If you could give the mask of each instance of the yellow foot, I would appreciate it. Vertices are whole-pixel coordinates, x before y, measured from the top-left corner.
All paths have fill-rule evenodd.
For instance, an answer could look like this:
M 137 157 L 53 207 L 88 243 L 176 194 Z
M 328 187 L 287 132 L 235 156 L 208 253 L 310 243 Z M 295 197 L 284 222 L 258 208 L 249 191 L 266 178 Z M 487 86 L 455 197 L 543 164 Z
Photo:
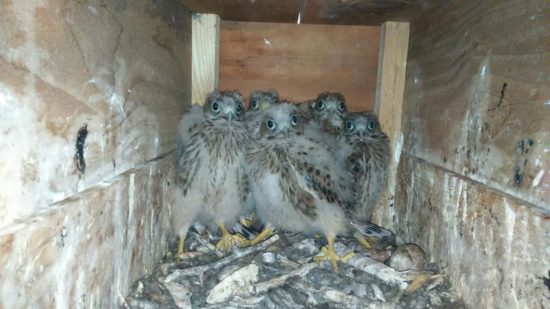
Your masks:
M 273 231 L 269 228 L 266 227 L 261 233 L 257 235 L 254 239 L 250 240 L 246 240 L 240 244 L 240 247 L 245 247 L 257 244 L 267 239 L 273 235 Z
M 222 236 L 220 240 L 216 245 L 216 249 L 221 250 L 219 251 L 227 252 L 235 246 L 242 246 L 241 244 L 247 241 L 243 236 L 236 234 L 232 234 L 226 230 L 224 224 L 220 224 L 219 226 L 222 232 Z
M 179 238 L 178 250 L 177 251 L 175 257 L 176 255 L 176 262 L 178 262 L 180 261 L 180 257 L 185 251 L 184 245 L 185 241 L 185 235 L 180 235 Z
M 324 255 L 322 255 L 314 257 L 315 262 L 316 261 L 324 261 L 328 260 L 331 261 L 332 265 L 333 268 L 336 273 L 338 273 L 338 268 L 337 261 L 340 261 L 345 262 L 355 254 L 352 252 L 350 252 L 343 256 L 338 256 L 334 250 L 334 236 L 328 236 L 327 239 L 328 241 L 328 245 L 320 249 L 323 254 Z

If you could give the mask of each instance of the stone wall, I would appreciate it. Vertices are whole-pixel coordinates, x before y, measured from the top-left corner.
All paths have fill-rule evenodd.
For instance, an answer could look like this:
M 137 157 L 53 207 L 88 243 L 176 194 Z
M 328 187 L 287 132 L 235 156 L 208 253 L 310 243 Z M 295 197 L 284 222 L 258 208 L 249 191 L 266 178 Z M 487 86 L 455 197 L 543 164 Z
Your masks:
M 169 208 L 165 202 L 169 186 L 166 174 L 171 161 L 169 153 L 174 147 L 177 121 L 190 102 L 191 20 L 189 12 L 177 1 L 63 1 L 55 0 L 0 1 L 0 165 L 0 307 L 84 307 L 105 308 L 120 304 L 130 285 L 138 275 L 149 272 L 166 247 Z
M 457 288 L 473 308 L 550 308 L 550 291 L 543 281 L 550 269 L 550 74 L 550 2 L 542 0 L 530 1 L 462 1 L 456 0 L 429 12 L 411 23 L 411 30 L 403 118 L 404 143 L 398 174 L 395 225 L 406 240 L 419 243 L 431 253 L 431 259 L 440 263 L 457 284 Z

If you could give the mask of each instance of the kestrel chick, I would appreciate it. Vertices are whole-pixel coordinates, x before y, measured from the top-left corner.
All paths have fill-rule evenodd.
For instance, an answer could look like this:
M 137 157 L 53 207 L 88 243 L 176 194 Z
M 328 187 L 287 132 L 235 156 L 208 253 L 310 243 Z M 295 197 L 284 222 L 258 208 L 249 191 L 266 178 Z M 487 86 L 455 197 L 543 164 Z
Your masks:
M 311 106 L 311 120 L 306 124 L 304 134 L 315 141 L 325 143 L 333 150 L 335 150 L 339 148 L 338 142 L 344 131 L 344 118 L 347 114 L 347 109 L 344 96 L 339 93 L 324 92 L 320 94 Z
M 359 113 L 351 113 L 345 119 L 345 146 L 341 147 L 338 155 L 345 163 L 348 169 L 358 180 L 356 184 L 355 190 L 358 194 L 358 199 L 355 206 L 354 218 L 364 221 L 370 221 L 372 211 L 386 187 L 388 166 L 390 158 L 390 146 L 388 137 L 381 129 L 377 118 L 375 114 L 367 112 L 361 112 Z
M 325 146 L 306 137 L 301 132 L 302 128 L 297 107 L 287 102 L 272 107 L 265 112 L 260 127 L 261 138 L 253 144 L 247 155 L 248 173 L 251 179 L 251 191 L 255 199 L 263 202 L 256 204 L 256 211 L 259 218 L 269 226 L 288 231 L 308 233 L 323 233 L 328 241 L 328 246 L 322 252 L 326 255 L 319 259 L 330 259 L 336 271 L 339 258 L 334 251 L 333 245 L 335 236 L 347 232 L 351 227 L 349 213 L 345 206 L 354 196 L 351 187 L 351 176 L 344 167 L 339 165 L 336 159 Z
M 274 90 L 267 91 L 263 91 L 255 90 L 250 95 L 249 104 L 249 108 L 247 112 L 245 117 L 247 129 L 251 137 L 255 138 L 259 138 L 259 132 L 260 120 L 262 116 L 264 111 L 279 102 L 278 93 Z
M 249 103 L 249 107 L 248 111 L 247 116 L 252 112 L 257 111 L 264 111 L 270 107 L 278 103 L 279 101 L 279 97 L 278 92 L 274 90 L 264 91 L 255 90 L 250 94 Z
M 317 102 L 313 99 L 314 100 L 309 100 L 297 103 L 296 104 L 297 108 L 305 122 L 304 123 L 310 120 L 311 120 L 314 107 L 315 107 L 315 102 Z
M 182 116 L 179 128 L 179 139 L 177 152 L 176 183 L 181 193 L 181 199 L 173 214 L 173 223 L 180 236 L 179 253 L 183 252 L 183 243 L 190 219 L 196 219 L 213 229 L 217 224 L 224 235 L 216 247 L 226 250 L 243 239 L 237 235 L 231 235 L 225 228 L 226 224 L 233 225 L 239 217 L 247 212 L 248 186 L 244 167 L 245 151 L 249 144 L 250 140 L 243 121 L 244 117 L 243 99 L 238 92 L 221 92 L 215 91 L 209 95 L 202 109 L 196 106 Z

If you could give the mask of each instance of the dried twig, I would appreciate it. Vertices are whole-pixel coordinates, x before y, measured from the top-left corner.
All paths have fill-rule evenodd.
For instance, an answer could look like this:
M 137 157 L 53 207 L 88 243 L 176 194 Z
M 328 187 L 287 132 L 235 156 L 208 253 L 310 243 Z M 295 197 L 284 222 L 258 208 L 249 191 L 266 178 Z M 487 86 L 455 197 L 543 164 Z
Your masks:
M 295 269 L 301 266 L 302 265 L 293 261 L 292 261 L 285 256 L 280 254 L 277 254 L 276 258 L 281 265 L 289 267 L 293 269 Z
M 301 266 L 301 267 L 294 270 L 287 274 L 276 277 L 270 280 L 258 283 L 254 285 L 252 289 L 254 293 L 258 293 L 267 292 L 269 289 L 284 285 L 289 278 L 298 276 L 303 277 L 307 275 L 310 271 L 318 267 L 320 263 L 314 262 L 308 263 Z
M 372 275 L 389 284 L 397 285 L 402 290 L 407 289 L 408 285 L 408 278 L 406 274 L 397 271 L 378 261 L 363 255 L 359 253 L 355 253 L 352 257 L 348 259 L 345 263 Z M 336 243 L 334 247 L 338 255 L 343 255 L 349 251 L 346 246 L 340 243 Z
M 169 282 L 181 279 L 181 278 L 192 275 L 199 275 L 209 270 L 216 270 L 221 268 L 231 263 L 236 260 L 253 253 L 265 250 L 280 238 L 277 234 L 257 245 L 242 249 L 235 249 L 232 254 L 214 263 L 183 269 L 179 269 L 174 271 L 165 278 L 165 282 Z
M 329 288 L 324 287 L 320 289 L 324 292 L 323 297 L 327 300 L 338 303 L 345 304 L 346 308 L 393 308 L 379 301 L 373 300 L 367 300 L 353 295 L 349 295 L 341 291 Z

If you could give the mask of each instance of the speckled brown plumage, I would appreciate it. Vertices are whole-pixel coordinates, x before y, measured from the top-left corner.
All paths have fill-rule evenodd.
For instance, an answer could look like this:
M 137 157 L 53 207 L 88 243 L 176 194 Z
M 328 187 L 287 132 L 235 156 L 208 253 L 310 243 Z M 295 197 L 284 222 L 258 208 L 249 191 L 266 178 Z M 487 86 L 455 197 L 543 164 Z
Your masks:
M 278 93 L 274 90 L 265 91 L 255 90 L 250 94 L 248 111 L 247 111 L 245 119 L 247 129 L 250 135 L 254 139 L 258 139 L 260 136 L 259 129 L 262 116 L 265 110 L 274 105 L 279 103 Z
M 244 117 L 243 99 L 238 92 L 216 92 L 210 95 L 202 108 L 195 106 L 183 116 L 180 124 L 176 168 L 176 185 L 181 192 L 181 198 L 173 212 L 173 222 L 180 235 L 185 233 L 190 218 L 199 220 L 212 229 L 216 226 L 233 225 L 241 215 L 248 211 L 249 184 L 245 171 L 244 155 L 250 140 L 243 121 Z
M 390 146 L 388 136 L 381 130 L 376 114 L 363 112 L 349 114 L 345 120 L 345 144 L 340 151 L 339 157 L 343 159 L 348 170 L 355 175 L 358 180 L 356 184 L 355 190 L 358 194 L 358 198 L 355 204 L 355 214 L 358 219 L 366 220 L 370 220 L 372 211 L 386 187 L 387 179 L 387 172 L 390 156 Z
M 263 138 L 253 145 L 247 155 L 247 160 L 252 181 L 252 190 L 257 200 L 263 201 L 257 205 L 258 215 L 261 219 L 271 223 L 276 227 L 298 231 L 323 231 L 323 222 L 319 222 L 322 209 L 338 212 L 344 226 L 346 212 L 345 207 L 346 201 L 353 199 L 353 193 L 350 189 L 351 177 L 329 152 L 323 144 L 319 144 L 301 134 L 301 126 L 296 107 L 288 103 L 284 103 L 267 110 L 260 129 Z M 298 214 L 303 216 L 301 220 L 296 220 L 296 224 L 288 225 L 284 222 L 278 222 L 277 216 L 288 217 L 294 217 Z M 269 210 L 269 205 L 276 206 L 278 211 Z M 266 196 L 270 196 L 271 200 L 266 202 Z M 339 229 L 344 230 L 348 227 L 343 226 Z M 268 125 L 271 120 L 273 128 Z
M 317 142 L 324 143 L 330 147 L 331 151 L 336 151 L 339 147 L 338 143 L 340 138 L 344 132 L 344 118 L 347 114 L 347 109 L 344 96 L 340 93 L 322 92 L 310 106 L 309 119 L 305 126 L 304 134 Z

